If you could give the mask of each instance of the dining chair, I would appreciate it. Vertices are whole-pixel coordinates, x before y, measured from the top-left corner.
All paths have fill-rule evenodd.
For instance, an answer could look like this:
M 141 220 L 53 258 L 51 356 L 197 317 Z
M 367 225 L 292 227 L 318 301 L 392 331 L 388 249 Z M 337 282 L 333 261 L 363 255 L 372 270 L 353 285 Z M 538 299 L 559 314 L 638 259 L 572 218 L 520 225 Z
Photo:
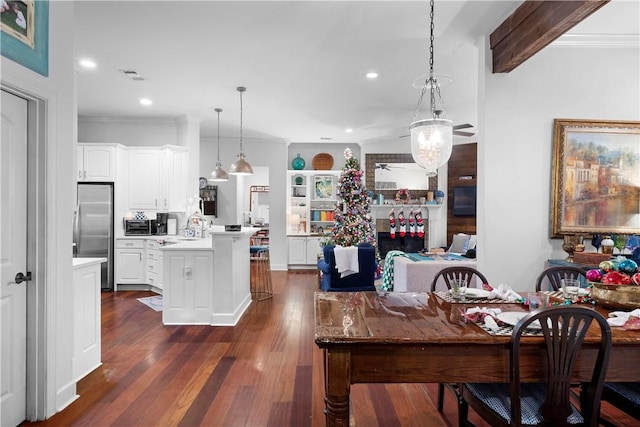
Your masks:
M 451 266 L 443 269 L 436 274 L 431 285 L 431 291 L 434 292 L 439 284 L 443 282 L 446 285 L 447 289 L 451 289 L 451 281 L 454 279 L 466 279 L 468 284 L 472 284 L 474 280 L 481 280 L 482 283 L 488 283 L 487 279 L 481 272 L 474 268 L 463 266 Z M 461 397 L 459 393 L 457 384 L 449 383 L 440 383 L 438 386 L 438 395 L 437 408 L 439 412 L 443 412 L 444 402 L 444 394 L 445 386 L 451 390 L 454 394 L 456 396 L 458 407 L 460 407 Z
M 541 291 L 544 280 L 547 279 L 552 291 L 558 291 L 562 289 L 561 280 L 564 279 L 579 279 L 581 278 L 586 281 L 586 273 L 582 268 L 571 266 L 554 266 L 546 269 L 539 275 L 536 281 L 536 291 Z
M 604 384 L 602 394 L 602 400 L 608 402 L 619 409 L 635 418 L 636 420 L 640 420 L 640 383 L 610 383 L 608 382 Z M 609 427 L 615 427 L 617 424 L 601 417 L 600 422 L 601 424 Z
M 493 426 L 519 426 L 526 425 L 541 426 L 598 426 L 601 396 L 611 348 L 611 330 L 604 317 L 591 308 L 573 305 L 569 306 L 557 306 L 536 310 L 523 317 L 514 327 L 509 345 L 510 353 L 509 365 L 510 383 L 466 383 L 459 385 L 462 396 L 461 411 L 462 425 L 468 425 L 467 416 L 469 407 L 473 408 L 483 419 Z M 521 341 L 524 331 L 535 322 L 544 338 L 544 351 L 539 364 L 544 381 L 536 383 L 522 383 L 520 369 Z M 599 332 L 596 359 L 591 371 L 590 380 L 583 383 L 580 398 L 580 409 L 570 402 L 571 377 L 576 358 L 582 347 L 585 336 L 593 324 Z

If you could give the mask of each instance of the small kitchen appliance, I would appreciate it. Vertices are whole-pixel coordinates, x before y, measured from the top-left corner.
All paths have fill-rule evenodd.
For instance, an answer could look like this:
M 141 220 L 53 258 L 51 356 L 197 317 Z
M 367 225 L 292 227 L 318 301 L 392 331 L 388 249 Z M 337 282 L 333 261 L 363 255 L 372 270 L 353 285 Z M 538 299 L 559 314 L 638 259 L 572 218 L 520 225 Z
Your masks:
M 155 228 L 152 230 L 153 234 L 158 235 L 167 235 L 168 233 L 167 224 L 168 226 L 168 213 L 157 213 L 156 221 L 155 224 Z

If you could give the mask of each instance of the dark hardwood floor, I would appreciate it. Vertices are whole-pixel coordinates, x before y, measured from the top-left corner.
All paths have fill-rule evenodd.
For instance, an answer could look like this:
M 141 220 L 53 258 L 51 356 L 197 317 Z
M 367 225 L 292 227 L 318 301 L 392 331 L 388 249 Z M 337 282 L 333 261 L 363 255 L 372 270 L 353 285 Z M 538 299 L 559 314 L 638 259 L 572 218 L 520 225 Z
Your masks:
M 313 293 L 318 285 L 315 272 L 273 272 L 273 299 L 252 303 L 236 327 L 186 326 L 163 326 L 160 314 L 136 300 L 152 293 L 130 291 L 102 294 L 102 365 L 78 384 L 79 398 L 66 409 L 43 422 L 22 424 L 28 426 L 318 426 L 324 426 L 324 394 L 322 354 L 314 343 L 313 318 Z M 456 426 L 457 413 L 453 396 L 447 392 L 443 416 L 435 409 L 437 384 L 357 384 L 352 387 L 350 425 L 367 427 L 382 426 Z M 619 426 L 637 426 L 638 422 L 605 405 L 605 415 Z M 470 419 L 478 426 L 487 426 L 472 412 Z

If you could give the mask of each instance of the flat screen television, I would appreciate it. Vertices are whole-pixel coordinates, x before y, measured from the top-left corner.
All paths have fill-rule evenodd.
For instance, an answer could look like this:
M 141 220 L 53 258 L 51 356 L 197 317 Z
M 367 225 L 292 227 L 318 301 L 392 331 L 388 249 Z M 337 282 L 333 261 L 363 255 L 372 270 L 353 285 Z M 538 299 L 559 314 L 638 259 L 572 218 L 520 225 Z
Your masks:
M 476 216 L 476 186 L 459 186 L 453 188 L 453 216 Z

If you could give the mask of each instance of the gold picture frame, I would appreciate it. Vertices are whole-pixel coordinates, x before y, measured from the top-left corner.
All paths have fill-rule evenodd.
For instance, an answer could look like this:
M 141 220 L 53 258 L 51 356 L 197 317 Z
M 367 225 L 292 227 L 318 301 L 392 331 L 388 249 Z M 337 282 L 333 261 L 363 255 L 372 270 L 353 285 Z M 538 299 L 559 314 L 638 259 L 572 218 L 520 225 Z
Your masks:
M 582 234 L 640 234 L 640 122 L 567 119 L 554 119 L 550 228 L 551 238 L 561 238 L 565 235 Z

